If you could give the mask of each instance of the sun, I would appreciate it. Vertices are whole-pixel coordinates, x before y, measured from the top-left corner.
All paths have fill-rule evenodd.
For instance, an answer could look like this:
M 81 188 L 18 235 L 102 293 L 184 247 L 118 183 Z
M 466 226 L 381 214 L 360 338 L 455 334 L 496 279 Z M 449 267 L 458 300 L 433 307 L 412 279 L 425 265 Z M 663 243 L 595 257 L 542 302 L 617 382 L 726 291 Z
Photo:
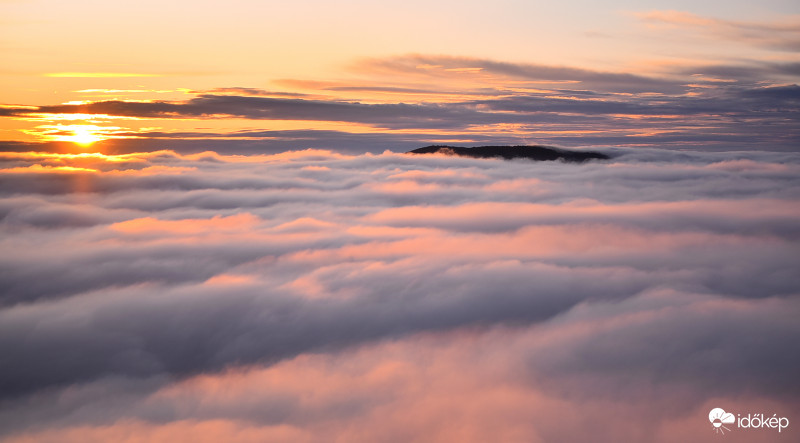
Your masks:
M 39 125 L 33 130 L 23 130 L 23 132 L 38 136 L 47 141 L 69 142 L 81 148 L 87 148 L 95 143 L 114 138 L 113 134 L 123 128 L 112 126 L 105 126 L 90 124 L 72 124 L 66 125 L 58 124 Z
M 84 127 L 77 127 L 72 130 L 73 135 L 68 137 L 70 141 L 78 145 L 83 147 L 87 147 L 96 142 L 103 139 L 88 128 Z

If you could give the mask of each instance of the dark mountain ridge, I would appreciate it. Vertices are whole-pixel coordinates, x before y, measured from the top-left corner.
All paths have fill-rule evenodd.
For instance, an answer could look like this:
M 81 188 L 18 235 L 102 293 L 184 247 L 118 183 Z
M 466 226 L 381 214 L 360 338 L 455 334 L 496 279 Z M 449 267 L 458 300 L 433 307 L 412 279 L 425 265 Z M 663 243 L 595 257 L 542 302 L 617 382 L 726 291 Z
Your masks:
M 496 158 L 500 157 L 507 160 L 518 158 L 523 158 L 538 161 L 548 161 L 559 160 L 567 162 L 583 162 L 589 160 L 607 160 L 611 157 L 600 152 L 586 151 L 575 151 L 535 145 L 531 146 L 484 146 L 468 148 L 443 145 L 433 145 L 408 151 L 412 154 L 435 154 L 435 153 L 476 158 Z

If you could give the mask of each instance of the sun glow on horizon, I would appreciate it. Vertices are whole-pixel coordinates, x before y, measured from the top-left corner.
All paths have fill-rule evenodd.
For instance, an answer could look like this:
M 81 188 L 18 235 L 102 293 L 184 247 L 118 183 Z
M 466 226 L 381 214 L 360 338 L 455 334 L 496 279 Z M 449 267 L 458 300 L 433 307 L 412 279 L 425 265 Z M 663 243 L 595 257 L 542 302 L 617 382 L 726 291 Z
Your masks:
M 113 126 L 104 126 L 88 124 L 74 124 L 70 125 L 58 124 L 53 125 L 42 125 L 30 130 L 22 130 L 22 132 L 36 137 L 41 140 L 48 141 L 70 142 L 85 148 L 97 142 L 113 138 L 120 138 L 121 136 L 114 135 L 124 128 Z
M 103 138 L 85 127 L 79 127 L 73 130 L 73 135 L 69 137 L 72 142 L 82 147 L 87 147 L 98 141 L 102 140 Z
M 102 132 L 108 128 L 92 125 L 57 125 L 56 130 L 46 134 L 46 138 L 56 141 L 64 141 L 73 143 L 83 148 L 88 147 L 97 142 L 108 138 Z

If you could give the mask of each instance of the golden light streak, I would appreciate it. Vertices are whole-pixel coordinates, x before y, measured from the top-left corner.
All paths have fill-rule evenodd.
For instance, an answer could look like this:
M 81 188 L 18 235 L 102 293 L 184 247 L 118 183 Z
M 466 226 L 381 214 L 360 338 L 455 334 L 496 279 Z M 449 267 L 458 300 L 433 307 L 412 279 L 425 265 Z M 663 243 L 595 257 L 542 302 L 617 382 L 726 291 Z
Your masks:
M 99 170 L 90 168 L 75 167 L 69 166 L 46 166 L 39 164 L 35 164 L 27 167 L 19 167 L 4 169 L 0 169 L 0 173 L 29 173 L 66 172 L 100 172 Z
M 81 89 L 83 90 L 72 91 L 77 93 L 98 94 L 105 94 L 128 93 L 163 93 L 182 92 L 182 91 L 170 89 L 164 90 L 138 89 Z
M 115 155 L 108 155 L 96 152 L 92 153 L 61 153 L 43 152 L 29 151 L 27 152 L 6 152 L 0 153 L 0 158 L 17 159 L 28 159 L 32 158 L 51 159 L 59 160 L 64 159 L 92 159 L 110 162 L 144 162 L 150 157 L 161 155 L 175 154 L 171 151 L 156 151 L 145 153 L 119 154 Z
M 34 121 L 45 120 L 52 121 L 65 120 L 69 121 L 74 120 L 95 121 L 106 120 L 145 120 L 144 118 L 131 116 L 123 116 L 104 114 L 63 113 L 41 113 L 34 112 L 25 114 L 25 117 L 15 117 L 16 120 L 21 120 Z
M 26 109 L 35 110 L 39 108 L 35 106 L 16 105 L 12 105 L 0 104 L 0 109 Z
M 96 72 L 62 72 L 58 73 L 50 73 L 42 74 L 46 77 L 57 78 L 114 78 L 137 77 L 160 77 L 163 75 L 157 74 L 127 73 Z
M 42 125 L 33 130 L 23 130 L 23 132 L 53 141 L 62 141 L 71 142 L 83 147 L 87 147 L 98 141 L 114 138 L 113 134 L 123 128 L 104 126 L 80 124 L 68 125 L 58 124 L 56 125 Z
M 223 162 L 232 163 L 250 163 L 281 162 L 310 157 L 324 157 L 334 159 L 346 159 L 353 158 L 353 155 L 348 155 L 326 150 L 314 149 L 307 149 L 300 151 L 291 151 L 275 154 L 247 155 L 225 155 L 210 151 L 193 154 L 182 155 L 170 150 L 164 150 L 132 153 L 128 154 L 105 154 L 97 152 L 71 153 L 39 152 L 35 151 L 19 152 L 0 152 L 0 159 L 17 159 L 21 160 L 32 159 L 40 159 L 44 161 L 95 160 L 102 162 L 145 162 L 151 158 L 166 156 L 192 161 L 212 159 Z

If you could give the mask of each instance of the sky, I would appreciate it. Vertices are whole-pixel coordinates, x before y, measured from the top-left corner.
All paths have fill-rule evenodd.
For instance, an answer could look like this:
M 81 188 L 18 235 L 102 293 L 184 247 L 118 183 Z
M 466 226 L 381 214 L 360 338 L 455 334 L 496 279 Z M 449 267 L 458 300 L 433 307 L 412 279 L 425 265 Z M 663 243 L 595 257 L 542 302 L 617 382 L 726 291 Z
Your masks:
M 793 350 L 800 337 L 800 85 L 800 5 L 792 1 L 415 1 L 50 1 L 0 0 L 0 404 L 0 442 L 308 442 L 797 441 L 800 423 L 800 355 Z M 610 159 L 575 163 L 406 154 L 408 150 L 430 145 L 540 145 L 605 153 Z M 756 414 L 788 420 L 788 427 L 743 427 L 739 418 Z M 713 422 L 718 407 L 738 419 Z
M 381 3 L 359 1 L 233 2 L 63 1 L 1 1 L 2 23 L 0 46 L 3 56 L 0 137 L 7 149 L 28 150 L 30 145 L 69 151 L 77 142 L 111 154 L 163 149 L 197 152 L 207 149 L 234 153 L 279 152 L 296 147 L 378 152 L 411 148 L 433 143 L 480 143 L 545 144 L 574 147 L 603 145 L 656 146 L 790 150 L 798 143 L 797 119 L 800 33 L 800 7 L 789 1 L 747 2 L 607 2 L 465 1 Z

